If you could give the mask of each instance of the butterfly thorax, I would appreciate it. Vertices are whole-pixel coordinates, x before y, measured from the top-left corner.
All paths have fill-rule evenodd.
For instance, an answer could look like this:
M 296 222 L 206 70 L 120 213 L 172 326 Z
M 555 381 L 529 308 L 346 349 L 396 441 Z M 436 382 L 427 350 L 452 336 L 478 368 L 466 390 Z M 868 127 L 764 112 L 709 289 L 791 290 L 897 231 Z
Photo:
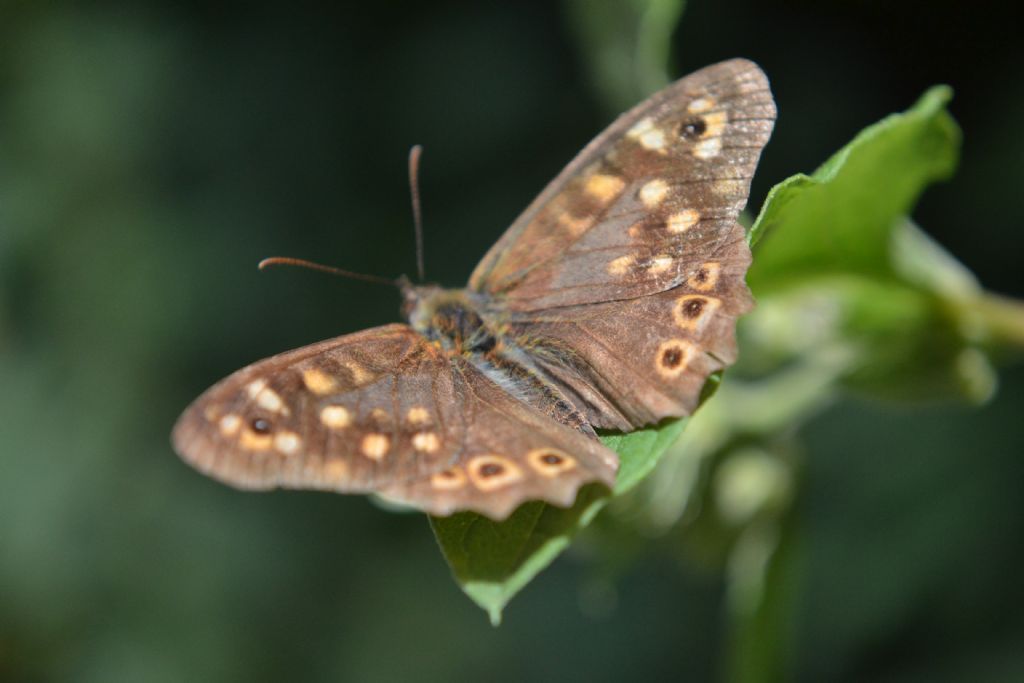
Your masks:
M 521 400 L 562 423 L 591 435 L 594 431 L 582 414 L 564 395 L 524 349 L 528 347 L 536 352 L 542 340 L 507 335 L 504 324 L 487 295 L 463 289 L 446 289 L 433 285 L 418 286 L 404 285 L 403 313 L 412 327 L 449 354 L 471 364 L 504 389 Z
M 481 314 L 485 303 L 479 299 L 481 295 L 473 294 L 461 289 L 444 289 L 436 285 L 410 286 L 403 287 L 403 314 L 415 330 L 448 351 L 461 354 L 484 354 L 493 350 L 498 342 L 499 332 L 495 323 Z

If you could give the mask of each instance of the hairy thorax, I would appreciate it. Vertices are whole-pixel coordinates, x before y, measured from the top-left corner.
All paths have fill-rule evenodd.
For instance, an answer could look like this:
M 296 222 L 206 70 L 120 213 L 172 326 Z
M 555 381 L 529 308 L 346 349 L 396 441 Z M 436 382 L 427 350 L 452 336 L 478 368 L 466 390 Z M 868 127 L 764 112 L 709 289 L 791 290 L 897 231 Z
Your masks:
M 403 288 L 403 315 L 414 329 L 447 351 L 468 356 L 476 354 L 486 354 L 494 350 L 498 343 L 501 332 L 499 322 L 484 312 L 485 302 L 481 295 L 474 295 L 465 290 L 447 289 L 432 285 L 408 286 Z
M 460 289 L 446 289 L 433 285 L 416 286 L 406 285 L 403 289 L 403 315 L 414 329 L 453 357 L 467 362 L 514 396 L 560 422 L 593 436 L 595 432 L 583 415 L 558 388 L 549 376 L 524 349 L 529 348 L 534 355 L 544 344 L 544 340 L 510 335 L 506 323 L 484 295 Z M 558 363 L 558 351 L 553 349 L 548 358 Z

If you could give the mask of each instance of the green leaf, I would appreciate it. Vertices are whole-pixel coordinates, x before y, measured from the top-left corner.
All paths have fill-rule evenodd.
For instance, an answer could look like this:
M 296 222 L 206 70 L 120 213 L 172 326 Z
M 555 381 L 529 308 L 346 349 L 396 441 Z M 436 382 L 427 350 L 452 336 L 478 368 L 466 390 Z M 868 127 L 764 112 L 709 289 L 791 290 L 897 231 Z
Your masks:
M 948 87 L 940 86 L 928 90 L 913 108 L 904 113 L 892 115 L 865 130 L 818 169 L 812 176 L 795 175 L 772 189 L 750 233 L 751 244 L 757 246 L 756 258 L 748 274 L 748 282 L 756 294 L 764 294 L 806 279 L 811 275 L 845 272 L 884 278 L 897 278 L 890 253 L 892 232 L 908 213 L 928 184 L 951 177 L 957 162 L 960 138 L 959 128 L 944 108 L 952 93 Z
M 996 378 L 985 356 L 977 350 L 979 310 L 997 310 L 976 305 L 984 295 L 972 274 L 906 218 L 927 185 L 951 176 L 958 158 L 960 132 L 944 107 L 951 97 L 950 89 L 941 85 L 928 90 L 908 112 L 890 116 L 864 130 L 810 176 L 797 175 L 774 187 L 749 235 L 756 254 L 747 279 L 759 302 L 759 308 L 744 324 L 744 362 L 767 367 L 782 364 L 815 348 L 841 348 L 850 353 L 850 366 L 841 383 L 850 388 L 885 397 L 918 400 L 953 396 L 977 402 L 985 400 L 993 392 Z M 1011 309 L 1000 307 L 1001 330 L 1013 332 Z
M 505 605 L 534 577 L 547 566 L 568 546 L 574 535 L 587 526 L 609 499 L 607 488 L 591 485 L 581 489 L 573 506 L 565 509 L 539 502 L 528 503 L 520 507 L 505 521 L 497 522 L 473 513 L 458 513 L 449 517 L 430 517 L 431 527 L 456 580 L 467 595 L 489 614 L 492 624 L 499 625 Z M 686 419 L 669 421 L 657 427 L 639 430 L 626 435 L 616 434 L 602 437 L 603 442 L 620 455 L 620 467 L 613 495 L 620 495 L 633 487 L 654 468 L 661 456 L 683 430 Z

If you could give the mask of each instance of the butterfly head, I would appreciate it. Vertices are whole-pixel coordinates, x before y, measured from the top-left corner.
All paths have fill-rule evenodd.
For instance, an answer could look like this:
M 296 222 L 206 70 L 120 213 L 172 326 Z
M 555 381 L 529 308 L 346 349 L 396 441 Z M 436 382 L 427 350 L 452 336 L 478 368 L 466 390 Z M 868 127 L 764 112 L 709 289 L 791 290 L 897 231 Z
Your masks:
M 404 275 L 397 280 L 402 296 L 401 315 L 415 329 L 422 332 L 426 323 L 432 315 L 436 302 L 445 290 L 438 285 L 430 284 L 421 285 L 413 283 Z
M 494 334 L 481 315 L 479 303 L 463 289 L 445 289 L 436 285 L 414 285 L 406 281 L 400 283 L 403 296 L 402 314 L 412 328 L 429 339 L 440 343 L 442 347 L 461 352 L 483 352 L 493 347 L 496 342 Z

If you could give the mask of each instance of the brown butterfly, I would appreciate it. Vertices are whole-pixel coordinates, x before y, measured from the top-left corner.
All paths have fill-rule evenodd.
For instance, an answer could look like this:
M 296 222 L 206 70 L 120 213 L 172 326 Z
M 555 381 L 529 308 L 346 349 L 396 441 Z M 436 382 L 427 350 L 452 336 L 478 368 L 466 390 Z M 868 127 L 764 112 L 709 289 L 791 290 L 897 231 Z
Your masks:
M 754 63 L 737 59 L 710 66 L 673 83 L 619 118 L 581 152 L 512 225 L 476 267 L 465 290 L 402 283 L 404 324 L 393 324 L 340 337 L 274 356 L 237 371 L 205 392 L 182 414 L 173 431 L 174 448 L 194 467 L 231 485 L 253 489 L 284 487 L 381 494 L 440 516 L 468 509 L 501 521 L 523 502 L 536 499 L 568 507 L 584 483 L 614 484 L 618 456 L 599 442 L 594 429 L 629 430 L 693 412 L 707 376 L 735 360 L 734 320 L 753 306 L 743 278 L 751 258 L 737 215 L 747 201 L 751 177 L 777 114 L 766 77 Z

